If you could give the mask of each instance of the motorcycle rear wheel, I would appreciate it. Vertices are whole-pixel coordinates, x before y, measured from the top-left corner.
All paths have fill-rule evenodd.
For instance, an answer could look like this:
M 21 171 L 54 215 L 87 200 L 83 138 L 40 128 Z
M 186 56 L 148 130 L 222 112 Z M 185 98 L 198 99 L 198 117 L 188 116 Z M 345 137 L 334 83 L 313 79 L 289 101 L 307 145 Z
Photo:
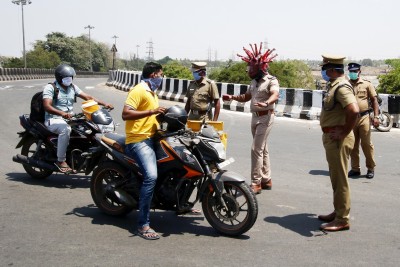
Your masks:
M 114 162 L 105 162 L 100 165 L 94 170 L 91 181 L 91 185 L 90 189 L 92 198 L 96 205 L 100 210 L 106 214 L 114 216 L 122 216 L 126 215 L 131 212 L 133 208 L 125 205 L 118 202 L 118 200 L 107 194 L 107 187 L 111 186 L 121 180 L 124 179 L 127 172 L 127 170 L 118 164 Z
M 33 155 L 35 159 L 44 161 L 47 149 L 44 143 L 43 143 L 38 151 L 36 151 L 38 142 L 38 140 L 34 138 L 29 138 L 23 145 L 21 150 L 21 154 L 27 157 L 32 157 Z M 44 179 L 50 176 L 53 172 L 52 170 L 44 169 L 23 164 L 23 167 L 25 170 L 32 178 L 37 179 Z
M 255 195 L 247 184 L 243 182 L 238 182 L 228 181 L 224 183 L 223 199 L 226 204 L 221 206 L 214 191 L 206 190 L 202 199 L 202 206 L 205 217 L 212 227 L 221 234 L 229 236 L 238 236 L 249 230 L 254 224 L 258 215 L 258 203 Z
M 387 112 L 382 112 L 379 116 L 379 122 L 380 120 L 379 126 L 376 127 L 374 126 L 375 129 L 381 132 L 389 132 L 393 125 L 393 119 L 389 113 Z

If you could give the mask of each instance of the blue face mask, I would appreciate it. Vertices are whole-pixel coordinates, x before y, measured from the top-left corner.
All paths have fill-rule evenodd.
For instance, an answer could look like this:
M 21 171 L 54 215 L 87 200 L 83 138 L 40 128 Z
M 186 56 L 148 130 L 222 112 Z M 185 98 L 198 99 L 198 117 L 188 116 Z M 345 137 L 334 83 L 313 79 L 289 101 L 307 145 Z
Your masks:
M 163 78 L 161 77 L 154 77 L 156 78 L 151 78 L 143 79 L 143 81 L 150 83 L 150 89 L 153 91 L 157 90 L 160 86 L 163 80 Z
M 324 80 L 328 82 L 329 80 L 330 82 L 330 77 L 328 76 L 326 72 L 328 71 L 326 70 L 321 70 L 321 75 Z
M 193 75 L 195 81 L 196 79 L 196 81 L 201 79 L 203 77 L 199 75 L 199 72 L 194 72 L 192 73 Z
M 357 80 L 358 78 L 358 72 L 349 72 L 349 79 L 353 80 Z

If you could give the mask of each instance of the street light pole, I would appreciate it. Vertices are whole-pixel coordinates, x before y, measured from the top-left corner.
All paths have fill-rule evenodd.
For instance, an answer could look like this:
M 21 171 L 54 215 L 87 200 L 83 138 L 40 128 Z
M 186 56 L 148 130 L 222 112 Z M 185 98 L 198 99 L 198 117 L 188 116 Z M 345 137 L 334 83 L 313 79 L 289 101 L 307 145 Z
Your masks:
M 117 36 L 115 35 L 111 37 L 114 38 L 114 46 L 113 46 L 111 51 L 113 52 L 113 56 L 112 69 L 113 71 L 115 68 L 115 54 L 117 50 L 116 47 L 116 39 L 120 37 Z
M 141 46 L 137 45 L 136 44 L 137 52 L 136 56 L 137 62 L 137 69 L 139 72 L 139 59 L 138 48 Z
M 22 24 L 23 42 L 23 49 L 24 65 L 25 70 L 27 67 L 26 53 L 25 46 L 25 41 L 24 24 L 24 17 L 23 6 L 32 3 L 30 0 L 12 0 L 12 3 L 19 5 L 21 5 L 22 17 Z
M 90 69 L 91 73 L 93 71 L 92 62 L 91 46 L 91 36 L 90 32 L 92 28 L 93 29 L 96 28 L 90 25 L 87 26 L 83 28 L 88 29 L 89 29 L 89 46 L 90 62 Z

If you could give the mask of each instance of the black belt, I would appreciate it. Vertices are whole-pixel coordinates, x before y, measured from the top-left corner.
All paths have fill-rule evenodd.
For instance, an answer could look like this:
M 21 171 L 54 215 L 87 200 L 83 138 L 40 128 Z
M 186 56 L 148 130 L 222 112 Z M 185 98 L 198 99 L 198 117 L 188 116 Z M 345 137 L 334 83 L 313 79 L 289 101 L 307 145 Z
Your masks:
M 366 115 L 370 113 L 370 110 L 365 110 L 367 111 L 360 112 L 359 115 L 361 117 Z

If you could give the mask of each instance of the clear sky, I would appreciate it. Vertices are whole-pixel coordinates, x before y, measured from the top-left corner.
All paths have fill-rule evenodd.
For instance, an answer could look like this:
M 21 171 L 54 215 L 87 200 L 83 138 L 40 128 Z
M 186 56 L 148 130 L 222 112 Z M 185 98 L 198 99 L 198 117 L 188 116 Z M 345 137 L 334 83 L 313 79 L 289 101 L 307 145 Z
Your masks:
M 52 32 L 63 32 L 68 36 L 75 37 L 89 33 L 85 26 L 95 26 L 91 31 L 91 38 L 96 41 L 106 43 L 111 46 L 114 42 L 114 35 L 118 36 L 116 43 L 119 57 L 128 58 L 138 51 L 140 59 L 146 57 L 149 51 L 149 41 L 153 42 L 154 59 L 160 59 L 166 56 L 179 59 L 215 59 L 224 60 L 233 58 L 238 53 L 243 54 L 242 47 L 252 43 L 268 42 L 268 48 L 275 48 L 279 55 L 278 59 L 321 59 L 321 54 L 326 53 L 344 55 L 353 60 L 400 58 L 400 0 L 276 0 L 204 0 L 200 1 L 182 0 L 56 0 L 31 0 L 32 4 L 24 6 L 26 50 L 32 49 L 32 44 L 37 40 L 45 40 L 45 35 Z M 21 57 L 23 49 L 21 6 L 13 4 L 11 0 L 0 0 L 0 23 L 1 27 L 0 56 L 8 56 Z

